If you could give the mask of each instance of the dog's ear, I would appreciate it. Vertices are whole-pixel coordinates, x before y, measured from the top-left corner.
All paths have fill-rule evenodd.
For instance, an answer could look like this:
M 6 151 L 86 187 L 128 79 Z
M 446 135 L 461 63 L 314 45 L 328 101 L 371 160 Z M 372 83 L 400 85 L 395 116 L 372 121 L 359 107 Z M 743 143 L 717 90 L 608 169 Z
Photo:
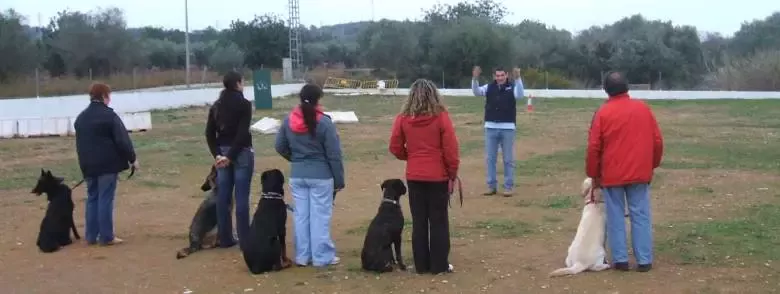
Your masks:
M 407 189 L 403 181 L 399 179 L 397 179 L 393 181 L 394 188 L 400 195 L 404 195 L 407 193 Z
M 387 188 L 389 181 L 390 180 L 386 180 L 382 182 L 380 186 L 380 190 L 383 191 Z
M 47 170 L 46 172 L 46 176 L 50 178 L 53 178 L 53 176 L 50 170 Z
M 45 172 L 43 168 L 41 168 L 41 171 L 40 176 L 44 176 L 45 174 Z
M 266 171 L 262 173 L 261 176 L 261 183 L 266 181 L 267 175 L 268 175 L 268 171 Z
M 205 179 L 204 178 L 204 182 L 201 187 L 201 190 L 205 192 L 210 190 L 214 187 L 211 186 L 211 181 L 215 181 L 216 183 L 216 172 L 217 174 L 216 167 L 212 165 L 209 173 Z

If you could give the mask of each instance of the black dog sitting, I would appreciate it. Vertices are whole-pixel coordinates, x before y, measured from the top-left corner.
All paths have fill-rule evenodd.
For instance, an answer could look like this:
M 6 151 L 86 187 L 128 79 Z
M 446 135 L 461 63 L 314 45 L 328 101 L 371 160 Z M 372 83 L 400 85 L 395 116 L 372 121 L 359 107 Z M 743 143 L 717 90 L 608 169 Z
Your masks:
M 69 245 L 73 242 L 70 236 L 71 229 L 76 239 L 80 238 L 73 219 L 74 204 L 72 199 L 71 190 L 67 185 L 63 184 L 63 178 L 53 176 L 51 172 L 42 170 L 36 185 L 31 192 L 39 196 L 44 193 L 47 194 L 48 205 L 45 216 L 41 223 L 38 238 L 36 244 L 42 252 L 51 253 L 60 249 L 61 247 Z
M 292 264 L 286 252 L 286 233 L 287 207 L 283 199 L 284 193 L 284 176 L 279 169 L 265 170 L 261 176 L 262 193 L 252 220 L 248 238 L 239 240 L 242 253 L 247 266 L 252 274 L 258 274 L 273 271 L 277 271 L 288 267 Z
M 219 246 L 218 238 L 216 236 L 217 217 L 216 200 L 218 193 L 217 180 L 216 182 L 217 174 L 216 168 L 212 166 L 210 171 L 201 187 L 201 190 L 208 193 L 198 208 L 193 218 L 189 228 L 189 247 L 185 247 L 178 251 L 176 257 L 179 259 L 189 256 L 189 255 L 202 249 L 214 248 Z
M 404 226 L 404 217 L 398 201 L 402 195 L 406 194 L 407 190 L 402 180 L 398 179 L 388 179 L 383 182 L 381 186 L 383 193 L 383 198 L 379 208 L 377 214 L 370 224 L 364 242 L 361 255 L 361 261 L 363 270 L 378 272 L 380 273 L 393 271 L 393 264 L 397 264 L 401 270 L 407 270 L 403 262 L 401 252 L 402 234 Z M 395 259 L 393 255 L 393 248 L 395 251 Z

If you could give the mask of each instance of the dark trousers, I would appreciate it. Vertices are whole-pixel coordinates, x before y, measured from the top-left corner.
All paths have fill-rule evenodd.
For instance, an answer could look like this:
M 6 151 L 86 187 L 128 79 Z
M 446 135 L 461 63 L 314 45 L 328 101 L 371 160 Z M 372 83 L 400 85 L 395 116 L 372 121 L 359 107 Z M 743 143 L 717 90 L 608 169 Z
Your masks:
M 412 246 L 415 268 L 418 273 L 424 273 L 428 272 L 436 274 L 447 271 L 449 264 L 448 258 L 450 247 L 448 209 L 448 202 L 449 198 L 447 181 L 439 182 L 429 182 L 408 180 L 409 200 L 413 224 L 412 229 Z

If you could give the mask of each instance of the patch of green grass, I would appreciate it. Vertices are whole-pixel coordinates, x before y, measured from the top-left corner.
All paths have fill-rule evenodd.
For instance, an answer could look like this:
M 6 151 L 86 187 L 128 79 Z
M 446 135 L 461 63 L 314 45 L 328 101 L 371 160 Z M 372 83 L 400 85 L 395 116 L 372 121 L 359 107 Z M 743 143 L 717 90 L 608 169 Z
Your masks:
M 504 238 L 513 238 L 525 236 L 535 232 L 535 231 L 532 225 L 528 223 L 520 221 L 505 219 L 490 219 L 488 220 L 479 221 L 474 224 L 473 228 L 485 231 L 494 236 Z
M 684 264 L 720 265 L 752 262 L 765 262 L 769 260 L 780 260 L 780 206 L 773 204 L 764 204 L 748 209 L 746 216 L 725 220 L 717 220 L 705 222 L 694 222 L 671 224 L 665 227 L 661 232 L 668 234 L 668 238 L 659 242 L 657 247 L 660 252 L 674 257 Z
M 563 172 L 584 170 L 585 152 L 585 146 L 581 147 L 560 151 L 549 154 L 535 155 L 525 160 L 517 160 L 516 173 L 522 175 L 545 176 L 553 176 Z
M 547 215 L 543 216 L 542 220 L 547 223 L 558 223 L 563 221 L 564 220 L 560 217 L 556 216 L 550 216 Z
M 705 186 L 699 186 L 691 188 L 690 189 L 690 190 L 693 194 L 698 195 L 710 195 L 714 193 L 714 191 L 712 188 Z
M 28 188 L 32 189 L 39 177 L 41 168 L 51 171 L 55 176 L 64 178 L 64 184 L 69 185 L 74 184 L 82 178 L 80 169 L 76 160 L 68 159 L 70 160 L 59 160 L 48 162 L 40 166 L 14 166 L 13 169 L 0 169 L 0 190 L 21 189 Z
M 368 228 L 370 224 L 370 220 L 369 222 L 363 225 L 360 225 L 347 230 L 345 234 L 363 236 L 367 233 Z M 404 232 L 411 231 L 412 221 L 409 219 L 405 219 L 404 222 Z
M 759 144 L 755 142 L 717 142 L 699 143 L 695 144 L 674 142 L 675 143 L 667 143 L 665 147 L 665 154 L 672 158 L 682 158 L 683 160 L 674 160 L 666 159 L 662 162 L 661 166 L 665 168 L 676 169 L 714 169 L 747 170 L 759 170 L 780 172 L 780 161 L 768 159 L 780 158 L 780 142 L 774 142 L 770 144 Z
M 532 202 L 528 200 L 523 199 L 519 201 L 514 204 L 518 207 L 529 207 L 533 205 L 533 203 Z
M 153 180 L 142 180 L 138 182 L 139 184 L 150 188 L 176 188 L 180 187 L 177 184 L 167 183 L 159 181 Z
M 555 209 L 567 209 L 574 208 L 577 206 L 575 202 L 571 197 L 563 195 L 555 195 L 557 196 L 548 197 L 544 202 L 542 206 L 546 208 Z

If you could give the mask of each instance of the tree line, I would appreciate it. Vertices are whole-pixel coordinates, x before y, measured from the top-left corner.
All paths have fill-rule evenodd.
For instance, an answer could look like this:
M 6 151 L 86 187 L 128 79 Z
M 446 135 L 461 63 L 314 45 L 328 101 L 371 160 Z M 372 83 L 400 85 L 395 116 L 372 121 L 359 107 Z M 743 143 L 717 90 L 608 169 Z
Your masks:
M 623 70 L 633 84 L 646 84 L 655 89 L 780 90 L 780 12 L 775 12 L 764 19 L 747 22 L 730 38 L 714 33 L 704 34 L 692 26 L 676 25 L 668 21 L 649 20 L 639 15 L 628 16 L 612 24 L 591 27 L 576 34 L 538 22 L 527 20 L 514 25 L 506 22 L 506 6 L 495 0 L 476 0 L 450 5 L 438 4 L 424 11 L 422 20 L 359 22 L 319 27 L 300 27 L 304 65 L 308 68 L 341 66 L 349 68 L 368 67 L 376 77 L 396 77 L 405 83 L 419 77 L 427 77 L 446 87 L 467 87 L 473 65 L 485 67 L 521 67 L 528 88 L 571 88 L 596 87 L 607 70 Z M 122 11 L 115 7 L 87 12 L 62 11 L 44 27 L 30 27 L 22 16 L 10 9 L 0 14 L 0 83 L 10 83 L 19 77 L 29 76 L 37 68 L 49 76 L 102 77 L 134 69 L 157 70 L 185 68 L 184 32 L 177 30 L 154 27 L 128 28 Z M 240 68 L 281 68 L 283 58 L 289 54 L 288 39 L 289 28 L 280 16 L 262 15 L 250 20 L 234 20 L 227 29 L 218 30 L 212 27 L 191 32 L 191 65 L 200 68 L 207 67 L 219 72 Z

